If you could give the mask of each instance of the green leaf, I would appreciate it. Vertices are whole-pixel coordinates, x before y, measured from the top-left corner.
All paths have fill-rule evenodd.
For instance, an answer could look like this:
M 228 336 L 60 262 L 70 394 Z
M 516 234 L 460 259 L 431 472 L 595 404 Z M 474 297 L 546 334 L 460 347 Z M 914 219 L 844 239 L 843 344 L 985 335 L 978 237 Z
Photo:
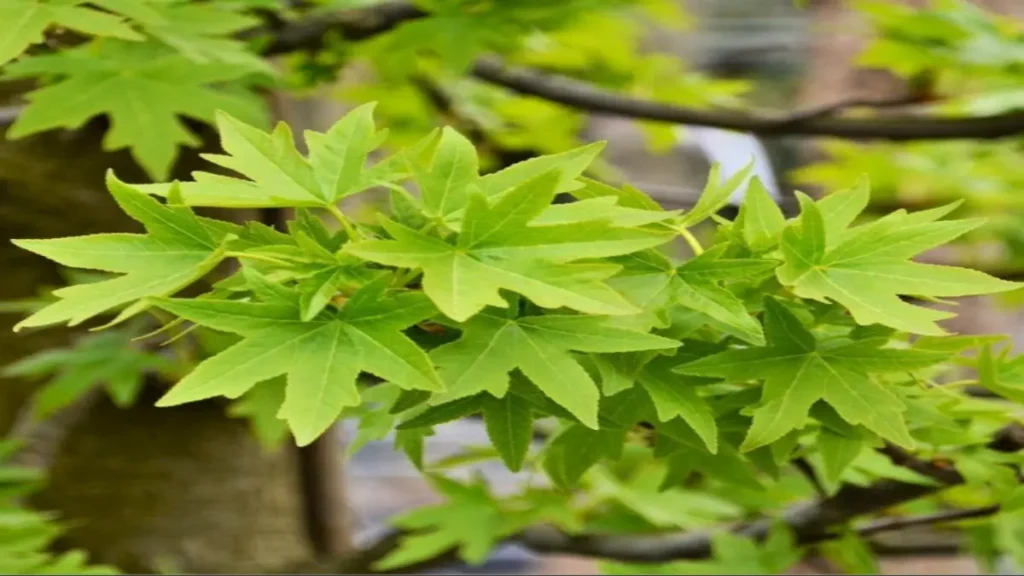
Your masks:
M 471 564 L 481 564 L 491 550 L 506 534 L 509 528 L 505 515 L 482 481 L 467 485 L 435 475 L 431 483 L 447 500 L 444 504 L 417 509 L 403 515 L 392 522 L 397 526 L 415 532 L 402 538 L 399 547 L 374 565 L 373 569 L 378 571 L 393 570 L 432 558 L 452 548 L 458 548 L 460 558 Z
M 260 20 L 253 15 L 242 13 L 246 5 L 232 2 L 216 2 L 196 3 L 175 1 L 146 3 L 129 0 L 96 0 L 102 7 L 122 13 L 138 21 L 147 34 L 169 46 L 196 63 L 217 62 L 252 71 L 273 74 L 275 69 L 262 58 L 249 49 L 245 42 L 235 38 L 234 34 L 259 26 Z
M 948 242 L 980 225 L 979 220 L 935 221 L 953 208 L 949 207 L 909 214 L 898 211 L 862 226 L 847 228 L 864 193 L 854 190 L 826 205 L 827 212 L 805 196 L 800 197 L 802 213 L 783 233 L 782 248 L 786 263 L 776 270 L 779 280 L 801 298 L 835 301 L 848 309 L 859 324 L 866 325 L 877 323 L 916 334 L 941 335 L 945 332 L 934 322 L 952 316 L 948 313 L 913 305 L 900 299 L 900 295 L 935 297 L 976 295 L 1007 291 L 1019 287 L 1018 283 L 1001 280 L 973 270 L 913 262 L 908 259 L 926 250 Z
M 270 451 L 278 449 L 288 434 L 288 423 L 277 416 L 285 397 L 285 383 L 283 378 L 275 378 L 257 384 L 229 405 L 227 414 L 233 418 L 246 418 L 254 435 L 265 450 Z
M 678 267 L 672 285 L 676 295 L 678 304 L 699 312 L 733 329 L 747 341 L 759 345 L 764 344 L 764 337 L 760 325 L 751 317 L 742 301 L 718 282 L 725 280 L 736 280 L 746 278 L 755 278 L 773 269 L 778 263 L 770 260 L 748 259 L 721 259 L 720 256 L 724 250 L 724 246 L 708 251 Z
M 51 2 L 44 0 L 6 0 L 0 8 L 0 67 L 17 57 L 32 45 L 43 42 L 45 31 L 53 25 L 69 28 L 86 34 L 119 38 L 130 40 L 142 40 L 143 36 L 136 32 L 117 15 L 111 14 L 65 2 Z
M 533 435 L 533 414 L 530 403 L 515 394 L 506 394 L 501 398 L 495 398 L 484 395 L 483 411 L 487 433 L 492 444 L 498 451 L 509 470 L 516 472 L 520 471 L 530 446 Z
M 680 366 L 677 371 L 689 375 L 722 377 L 731 382 L 764 380 L 761 403 L 753 413 L 753 423 L 742 446 L 746 451 L 775 442 L 793 430 L 801 428 L 812 405 L 820 400 L 827 401 L 848 423 L 861 425 L 900 445 L 912 446 L 914 442 L 907 431 L 903 416 L 906 407 L 897 395 L 871 377 L 872 373 L 901 372 L 920 369 L 945 360 L 945 354 L 913 350 L 880 348 L 883 343 L 876 340 L 847 341 L 835 340 L 821 344 L 792 312 L 773 299 L 766 299 L 765 326 L 768 343 L 766 347 L 733 349 Z
M 742 207 L 743 237 L 745 242 L 753 251 L 758 252 L 769 250 L 778 244 L 781 233 L 785 225 L 785 216 L 758 177 L 753 177 L 746 192 Z
M 693 226 L 705 220 L 725 206 L 738 190 L 740 185 L 748 179 L 753 169 L 753 161 L 723 182 L 720 175 L 720 165 L 716 164 L 712 165 L 705 187 L 697 202 L 691 210 L 683 214 L 679 221 L 680 225 L 687 227 Z
M 825 556 L 850 573 L 865 574 L 876 574 L 880 572 L 878 563 L 875 555 L 864 540 L 852 530 L 844 530 L 842 538 L 825 543 L 822 547 Z
M 164 179 L 169 175 L 179 145 L 197 147 L 201 141 L 185 127 L 179 116 L 187 116 L 209 122 L 213 121 L 218 109 L 255 122 L 263 122 L 266 114 L 261 102 L 222 87 L 229 83 L 237 87 L 249 73 L 235 66 L 221 63 L 199 64 L 155 44 L 108 40 L 43 56 L 36 56 L 8 65 L 4 70 L 8 78 L 46 77 L 58 80 L 26 94 L 29 104 L 6 133 L 9 138 L 19 138 L 55 128 L 77 128 L 94 116 L 105 115 L 111 117 L 111 127 L 102 141 L 105 150 L 129 148 L 137 161 L 153 178 Z
M 594 142 L 578 148 L 557 154 L 541 156 L 520 162 L 494 173 L 481 177 L 477 185 L 481 192 L 488 197 L 498 197 L 535 179 L 552 171 L 558 174 L 554 185 L 555 193 L 570 192 L 578 187 L 576 180 L 605 147 L 605 142 Z
M 578 179 L 585 186 L 572 191 L 572 195 L 582 201 L 589 199 L 604 198 L 615 198 L 618 205 L 628 209 L 645 212 L 659 212 L 666 215 L 673 215 L 677 211 L 665 211 L 663 207 L 649 196 L 633 187 L 626 185 L 621 188 L 616 188 L 589 178 L 582 177 Z
M 600 395 L 594 381 L 569 351 L 605 353 L 676 348 L 680 344 L 673 340 L 617 326 L 606 318 L 582 316 L 536 316 L 512 319 L 484 312 L 463 324 L 463 334 L 460 339 L 433 350 L 430 355 L 449 391 L 443 398 L 471 396 L 485 390 L 496 396 L 504 396 L 509 384 L 509 373 L 517 368 L 548 397 L 570 412 L 588 427 L 597 429 L 598 399 Z
M 1014 402 L 1024 402 L 1024 356 L 1020 356 L 1007 360 L 1005 353 L 997 357 L 993 354 L 991 344 L 985 344 L 981 349 L 977 362 L 978 378 L 980 385 L 997 394 Z
M 476 395 L 460 398 L 433 406 L 400 424 L 396 430 L 409 430 L 424 427 L 429 427 L 464 418 L 482 411 L 485 400 L 484 394 L 476 394 Z
M 332 207 L 338 200 L 405 175 L 392 169 L 392 162 L 384 161 L 368 167 L 366 157 L 384 141 L 386 131 L 376 131 L 372 118 L 374 107 L 372 103 L 357 107 L 344 116 L 325 133 L 306 131 L 305 138 L 310 151 L 308 160 L 298 151 L 290 127 L 281 121 L 270 134 L 225 112 L 215 115 L 225 154 L 207 154 L 203 157 L 216 164 L 245 176 L 248 180 L 202 171 L 193 173 L 194 181 L 181 183 L 181 190 L 185 202 L 192 206 L 245 207 Z M 158 184 L 144 187 L 147 192 L 157 195 L 167 195 L 167 186 Z
M 659 358 L 648 364 L 639 376 L 639 381 L 649 394 L 655 406 L 659 420 L 666 422 L 678 416 L 695 431 L 709 451 L 713 454 L 718 452 L 718 431 L 713 410 L 701 396 L 696 385 L 707 380 L 673 374 L 669 368 L 677 362 L 667 358 Z
M 864 441 L 860 438 L 849 437 L 834 432 L 822 426 L 817 438 L 819 453 L 822 462 L 823 480 L 832 494 L 838 489 L 843 472 L 856 460 L 864 446 Z
M 145 194 L 117 180 L 112 173 L 107 176 L 107 185 L 115 200 L 128 215 L 145 226 L 149 234 L 103 234 L 46 240 L 15 240 L 13 244 L 66 266 L 123 274 L 113 279 L 61 288 L 53 292 L 60 299 L 20 322 L 15 329 L 67 322 L 72 326 L 124 304 L 135 303 L 118 316 L 119 321 L 145 309 L 144 298 L 171 294 L 187 286 L 213 269 L 223 259 L 222 243 L 227 235 L 218 222 L 197 218 L 188 208 L 163 205 Z
M 600 354 L 593 354 L 589 356 L 589 360 L 595 367 L 600 377 L 602 393 L 606 396 L 611 396 L 633 387 L 644 365 L 656 356 L 657 352 L 640 352 L 636 353 Z
M 455 320 L 464 321 L 488 306 L 506 307 L 506 302 L 498 293 L 502 289 L 522 294 L 544 308 L 566 307 L 592 314 L 630 314 L 635 310 L 619 295 L 602 282 L 617 271 L 618 267 L 602 264 L 568 264 L 574 260 L 625 254 L 667 242 L 669 235 L 644 230 L 617 228 L 598 222 L 579 224 L 530 227 L 529 223 L 550 205 L 559 174 L 550 172 L 511 190 L 491 205 L 480 195 L 472 195 L 462 226 L 455 244 L 412 230 L 391 221 L 384 221 L 384 227 L 393 239 L 364 241 L 347 245 L 345 250 L 360 258 L 386 265 L 423 270 L 423 289 L 443 313 Z
M 222 395 L 231 398 L 239 397 L 259 382 L 286 374 L 288 383 L 279 416 L 287 421 L 300 445 L 310 444 L 335 421 L 344 407 L 361 403 L 355 380 L 361 371 L 367 371 L 407 389 L 442 391 L 443 387 L 425 353 L 399 331 L 432 315 L 434 309 L 422 294 L 407 292 L 385 294 L 387 276 L 359 290 L 337 313 L 307 322 L 301 320 L 298 308 L 287 305 L 236 301 L 159 299 L 154 304 L 183 318 L 214 329 L 243 335 L 242 341 L 203 362 L 158 402 L 159 406 L 171 406 Z
M 443 217 L 464 208 L 467 202 L 470 188 L 479 177 L 478 172 L 479 168 L 476 150 L 470 141 L 453 129 L 447 127 L 443 130 L 428 168 L 423 168 L 412 162 L 415 179 L 420 188 L 425 214 L 432 217 Z
M 366 168 L 368 155 L 382 144 L 387 135 L 386 131 L 377 131 L 373 119 L 375 103 L 368 103 L 357 107 L 343 116 L 325 134 L 307 130 L 305 137 L 309 150 L 309 161 L 320 189 L 320 197 L 332 202 L 360 192 L 393 175 L 387 173 L 386 164 Z
M 620 455 L 625 436 L 625 430 L 610 429 L 593 430 L 578 424 L 573 424 L 566 428 L 545 447 L 543 465 L 546 472 L 555 484 L 565 490 L 575 486 L 584 473 L 605 457 L 616 457 Z

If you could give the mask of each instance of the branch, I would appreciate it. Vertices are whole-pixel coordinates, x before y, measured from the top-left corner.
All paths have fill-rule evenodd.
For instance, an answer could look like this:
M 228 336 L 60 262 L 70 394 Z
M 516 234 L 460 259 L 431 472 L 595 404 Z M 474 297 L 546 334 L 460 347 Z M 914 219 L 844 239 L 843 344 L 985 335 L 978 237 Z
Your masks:
M 999 512 L 1000 507 L 996 505 L 969 509 L 947 511 L 926 515 L 903 518 L 882 519 L 871 523 L 856 530 L 861 537 L 889 531 L 896 531 L 918 526 L 927 526 L 970 519 L 989 517 Z
M 906 468 L 940 483 L 950 485 L 962 483 L 963 477 L 955 469 L 919 459 L 901 448 L 886 442 L 878 451 L 889 458 L 892 463 L 898 466 Z
M 1024 133 L 1024 112 L 1013 112 L 988 116 L 948 118 L 913 116 L 890 116 L 870 118 L 845 118 L 802 112 L 786 115 L 753 114 L 740 111 L 692 109 L 618 95 L 569 78 L 543 74 L 526 69 L 508 69 L 498 59 L 486 58 L 477 61 L 472 70 L 476 77 L 520 93 L 537 97 L 586 111 L 671 123 L 715 127 L 766 136 L 828 136 L 852 139 L 883 139 L 896 141 L 950 139 L 996 139 Z
M 403 2 L 394 2 L 362 8 L 344 10 L 323 14 L 319 14 L 281 25 L 254 29 L 244 32 L 240 36 L 244 39 L 255 38 L 269 34 L 272 42 L 262 47 L 262 54 L 269 56 L 298 51 L 319 49 L 329 34 L 338 32 L 345 40 L 363 40 L 390 31 L 404 22 L 425 17 L 428 13 L 411 4 Z
M 865 487 L 845 485 L 833 497 L 797 504 L 784 511 L 778 519 L 765 518 L 739 528 L 735 533 L 759 540 L 763 539 L 777 522 L 785 522 L 794 532 L 799 545 L 810 545 L 831 540 L 839 536 L 831 527 L 846 523 L 857 517 L 881 511 L 940 491 L 963 482 L 962 476 L 954 471 L 955 477 L 935 472 L 948 469 L 915 458 L 919 472 L 944 478 L 935 485 L 925 485 L 893 480 L 883 480 Z M 707 531 L 650 535 L 570 535 L 550 526 L 535 526 L 511 537 L 508 541 L 541 553 L 566 554 L 627 562 L 646 563 L 708 559 L 712 553 L 712 533 Z M 320 564 L 313 567 L 303 566 L 300 572 L 313 573 L 335 573 L 370 572 L 373 564 L 396 549 L 406 533 L 395 529 L 354 556 L 329 564 Z M 991 507 L 946 512 L 923 516 L 877 520 L 857 529 L 858 533 L 865 536 L 917 526 L 929 525 L 987 516 L 998 512 L 998 507 Z M 989 449 L 1004 452 L 1015 452 L 1024 449 L 1024 426 L 1012 425 L 1002 429 L 988 445 Z M 437 567 L 454 559 L 456 550 L 447 550 L 443 554 L 422 563 L 401 568 L 406 573 Z
M 850 139 L 882 139 L 896 141 L 970 139 L 994 139 L 1024 134 L 1024 111 L 973 117 L 933 117 L 908 115 L 865 118 L 847 118 L 834 116 L 842 109 L 851 106 L 889 106 L 884 102 L 852 101 L 844 104 L 786 114 L 720 109 L 694 109 L 619 95 L 580 81 L 527 69 L 509 69 L 497 58 L 481 58 L 472 67 L 472 74 L 479 79 L 519 93 L 544 99 L 584 111 L 678 124 L 713 127 L 766 136 L 826 136 Z M 244 32 L 239 37 L 251 39 L 269 35 L 270 41 L 261 50 L 267 56 L 303 50 L 314 50 L 322 46 L 325 39 L 330 33 L 339 33 L 347 40 L 367 39 L 394 29 L 403 23 L 425 17 L 428 13 L 408 3 L 395 2 L 369 7 L 314 15 L 285 24 L 273 24 Z
M 852 139 L 923 140 L 946 139 L 995 139 L 1024 133 L 1024 112 L 1013 112 L 989 116 L 946 118 L 903 115 L 869 118 L 844 118 L 835 116 L 841 109 L 852 107 L 887 107 L 895 103 L 855 100 L 822 108 L 782 115 L 718 109 L 714 110 L 696 109 L 631 98 L 606 91 L 585 83 L 528 69 L 509 69 L 497 58 L 481 58 L 472 66 L 472 74 L 479 79 L 523 94 L 541 98 L 585 111 L 672 123 L 714 127 L 751 133 L 762 136 L 828 136 Z M 338 31 L 348 40 L 365 39 L 393 29 L 403 23 L 428 16 L 425 12 L 403 1 L 366 8 L 311 16 L 271 30 L 273 41 L 263 50 L 266 55 L 318 48 L 328 33 Z

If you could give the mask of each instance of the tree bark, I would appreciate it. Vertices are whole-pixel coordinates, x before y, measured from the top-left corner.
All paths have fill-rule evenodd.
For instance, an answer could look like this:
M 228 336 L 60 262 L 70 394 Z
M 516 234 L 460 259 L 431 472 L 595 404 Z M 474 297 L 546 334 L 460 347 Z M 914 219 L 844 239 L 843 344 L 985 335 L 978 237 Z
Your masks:
M 263 452 L 244 421 L 226 418 L 223 403 L 205 402 L 173 408 L 154 408 L 156 388 L 147 391 L 132 409 L 120 410 L 101 395 L 72 418 L 56 418 L 39 425 L 27 440 L 26 455 L 46 455 L 35 461 L 52 465 L 49 486 L 32 503 L 59 512 L 71 525 L 61 545 L 85 548 L 98 561 L 114 564 L 129 572 L 178 571 L 221 573 L 273 570 L 309 558 L 295 449 L 289 445 L 272 454 Z M 63 284 L 54 264 L 10 245 L 10 238 L 45 238 L 102 232 L 135 231 L 139 228 L 120 212 L 104 187 L 104 173 L 111 167 L 125 181 L 138 182 L 146 179 L 125 152 L 107 153 L 99 148 L 104 122 L 97 121 L 76 132 L 54 131 L 17 141 L 0 140 L 0 264 L 4 280 L 0 285 L 0 301 L 36 296 L 42 287 Z M 0 365 L 29 353 L 67 342 L 73 330 L 52 329 L 13 334 L 11 328 L 19 316 L 0 314 Z M 0 434 L 9 430 L 32 385 L 3 379 L 0 383 Z M 196 151 L 185 151 L 174 175 L 179 179 L 200 166 Z M 216 139 L 205 133 L 209 151 Z

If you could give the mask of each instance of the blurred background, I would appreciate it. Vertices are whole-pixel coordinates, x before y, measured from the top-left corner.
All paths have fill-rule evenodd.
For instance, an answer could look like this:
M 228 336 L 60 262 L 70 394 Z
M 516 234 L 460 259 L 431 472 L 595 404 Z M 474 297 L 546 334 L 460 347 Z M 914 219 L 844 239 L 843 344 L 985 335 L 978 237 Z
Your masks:
M 105 400 L 58 413 L 45 427 L 18 428 L 25 397 L 37 383 L 9 376 L 0 381 L 0 433 L 10 431 L 30 439 L 35 458 L 48 464 L 52 480 L 37 502 L 83 523 L 70 529 L 67 544 L 87 547 L 109 561 L 174 570 L 254 570 L 291 565 L 308 555 L 303 517 L 333 518 L 334 547 L 371 541 L 392 515 L 438 499 L 390 438 L 374 439 L 348 461 L 343 452 L 361 432 L 349 421 L 304 452 L 287 448 L 265 455 L 242 418 L 223 419 L 224 406 L 211 402 L 157 410 L 145 396 L 125 410 Z M 847 186 L 864 172 L 873 181 L 873 211 L 925 207 L 963 198 L 962 212 L 991 217 L 991 225 L 962 243 L 927 256 L 930 260 L 973 266 L 1006 278 L 1024 278 L 1024 139 L 862 142 L 824 138 L 765 137 L 702 127 L 653 125 L 610 115 L 571 113 L 524 97 L 502 101 L 498 118 L 483 110 L 494 96 L 478 87 L 453 84 L 445 113 L 418 113 L 424 102 L 396 104 L 404 93 L 368 87 L 356 65 L 333 81 L 291 96 L 273 95 L 273 112 L 295 130 L 324 129 L 354 104 L 378 98 L 384 119 L 400 137 L 451 116 L 485 127 L 527 117 L 568 124 L 564 142 L 536 136 L 527 127 L 503 132 L 490 147 L 509 153 L 554 152 L 585 141 L 607 140 L 605 174 L 640 188 L 671 209 L 692 205 L 715 161 L 733 172 L 754 159 L 757 174 L 783 207 L 791 206 L 794 189 L 817 194 Z M 679 0 L 686 22 L 671 27 L 639 19 L 635 39 L 642 50 L 678 57 L 689 68 L 653 67 L 643 90 L 656 90 L 671 80 L 691 83 L 679 99 L 696 106 L 709 94 L 728 102 L 734 96 L 761 109 L 812 110 L 859 102 L 896 102 L 876 112 L 895 114 L 940 100 L 939 112 L 994 113 L 1024 107 L 1024 0 L 976 0 L 969 2 L 882 1 L 860 11 L 839 0 L 816 0 L 799 7 L 791 0 Z M 66 273 L 7 242 L 11 238 L 67 236 L 129 228 L 103 189 L 103 173 L 111 166 L 128 182 L 147 178 L 126 153 L 101 149 L 102 118 L 75 130 L 52 130 L 25 138 L 0 140 L 0 301 L 0 365 L 75 340 L 77 334 L 60 329 L 14 335 L 9 329 L 48 288 L 66 282 Z M 979 569 L 945 533 L 902 534 L 882 563 L 887 573 L 979 573 Z M 949 329 L 970 333 L 1011 333 L 1019 343 L 1024 332 L 1021 295 L 965 299 Z M 504 547 L 484 566 L 471 568 L 453 563 L 438 568 L 445 573 L 590 573 L 594 563 L 566 557 L 536 557 L 516 547 Z M 469 445 L 488 443 L 481 423 L 469 420 L 441 426 L 427 444 L 427 460 L 453 456 Z M 0 132 L 18 118 L 24 81 L 0 82 Z M 521 480 L 497 467 L 481 469 L 499 491 Z M 322 511 L 304 515 L 297 484 L 318 495 Z M 935 20 L 911 27 L 911 17 L 887 5 L 928 11 Z M 203 164 L 190 152 L 180 158 L 174 172 L 183 175 Z M 312 62 L 286 62 L 299 84 Z M 976 9 L 1002 23 L 996 31 L 979 24 Z M 807 565 L 803 574 L 829 571 Z M 310 481 L 310 466 L 320 473 Z M 1005 573 L 1023 573 L 1008 565 Z

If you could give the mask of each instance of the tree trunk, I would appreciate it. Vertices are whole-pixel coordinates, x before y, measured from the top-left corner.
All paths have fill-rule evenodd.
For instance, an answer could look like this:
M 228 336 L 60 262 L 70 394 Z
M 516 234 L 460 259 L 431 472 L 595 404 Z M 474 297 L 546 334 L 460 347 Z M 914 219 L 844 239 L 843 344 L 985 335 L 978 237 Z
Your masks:
M 162 570 L 221 573 L 279 569 L 308 558 L 311 553 L 305 535 L 296 452 L 290 445 L 272 454 L 263 453 L 243 420 L 226 418 L 223 403 L 205 402 L 170 409 L 153 407 L 156 390 L 149 390 L 132 409 L 118 410 L 102 395 L 73 416 L 45 421 L 28 440 L 27 454 L 48 455 L 38 461 L 52 465 L 50 483 L 34 504 L 60 512 L 72 525 L 62 544 L 87 549 L 94 559 L 134 572 Z M 102 121 L 75 132 L 55 131 L 18 141 L 0 140 L 0 266 L 5 280 L 0 285 L 0 300 L 34 297 L 42 287 L 62 284 L 54 264 L 10 245 L 9 238 L 42 238 L 139 229 L 118 210 L 104 186 L 104 172 L 111 167 L 126 182 L 144 181 L 144 176 L 125 153 L 105 153 L 99 149 Z M 14 335 L 10 329 L 19 317 L 0 314 L 0 365 L 34 351 L 66 342 L 71 330 L 49 329 Z M 8 430 L 30 387 L 24 383 L 0 380 L 0 433 Z M 180 179 L 199 166 L 197 155 L 187 150 L 175 173 Z

